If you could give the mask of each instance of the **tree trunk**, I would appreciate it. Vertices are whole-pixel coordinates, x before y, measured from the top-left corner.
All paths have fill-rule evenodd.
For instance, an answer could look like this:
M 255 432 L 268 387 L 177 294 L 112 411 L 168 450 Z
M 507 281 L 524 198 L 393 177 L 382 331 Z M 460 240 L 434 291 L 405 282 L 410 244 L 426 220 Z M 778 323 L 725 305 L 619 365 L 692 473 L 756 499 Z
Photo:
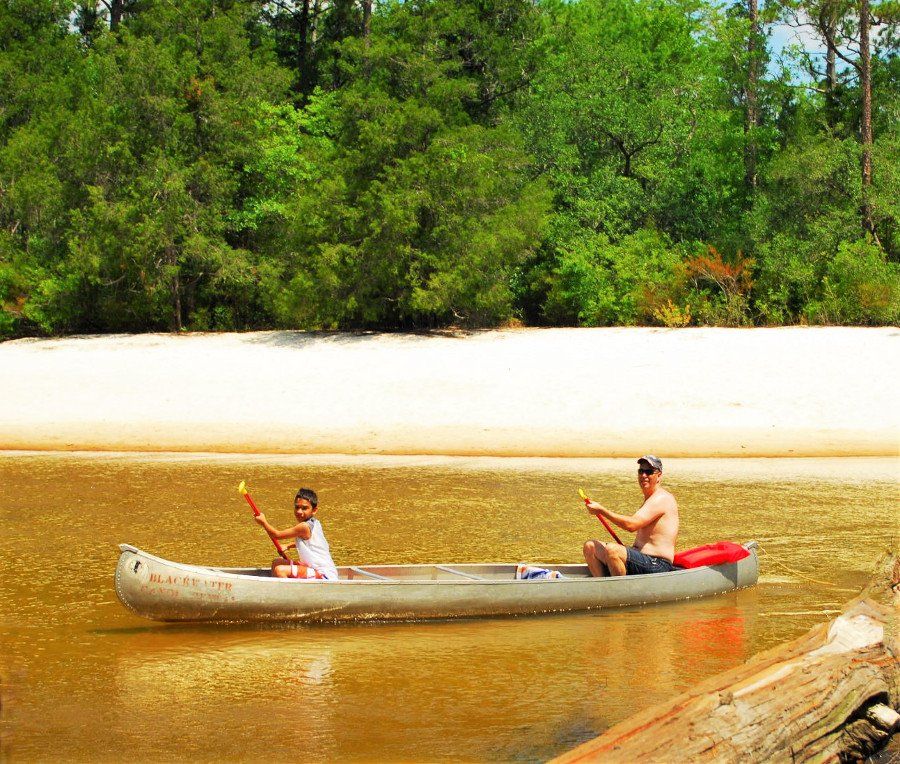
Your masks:
M 173 270 L 171 282 L 172 304 L 173 313 L 172 311 L 171 329 L 176 332 L 181 331 L 183 327 L 182 307 L 181 296 L 181 287 L 178 269 L 177 257 L 177 253 L 174 247 L 166 247 L 167 262 Z
M 826 43 L 826 88 L 829 99 L 833 101 L 836 92 L 837 86 L 836 52 L 831 44 Z
M 831 622 L 817 626 L 798 639 L 758 655 L 745 664 L 709 680 L 670 701 L 640 713 L 555 760 L 559 762 L 592 761 L 628 761 L 750 762 L 860 759 L 882 746 L 900 725 L 900 630 L 896 621 L 900 604 L 900 559 L 896 550 L 880 560 L 874 580 L 861 596 L 847 604 L 842 614 Z
M 872 120 L 871 68 L 871 54 L 869 37 L 871 20 L 869 0 L 860 0 L 860 63 L 859 67 L 861 95 L 862 100 L 860 134 L 862 152 L 861 159 L 862 199 L 861 209 L 863 229 L 868 233 L 875 235 L 872 205 L 870 200 L 872 181 L 872 147 L 873 143 Z
M 178 279 L 177 273 L 173 279 L 172 287 L 173 297 L 173 331 L 181 331 L 183 327 L 181 299 L 179 277 Z
M 757 157 L 756 134 L 759 123 L 758 94 L 759 72 L 758 59 L 759 23 L 758 0 L 748 0 L 748 16 L 750 24 L 750 30 L 747 44 L 748 58 L 747 84 L 745 95 L 745 105 L 746 109 L 745 122 L 745 184 L 751 195 L 755 192 L 757 185 Z
M 124 0 L 110 0 L 109 10 L 110 8 L 110 30 L 115 33 L 121 21 L 123 13 Z
M 834 128 L 840 119 L 839 115 L 840 109 L 837 102 L 838 74 L 837 66 L 840 24 L 840 12 L 835 3 L 828 0 L 824 0 L 818 8 L 818 13 L 813 15 L 813 22 L 818 35 L 825 45 L 825 76 L 823 86 L 826 106 L 825 115 L 828 126 Z
M 362 0 L 363 18 L 363 35 L 366 48 L 368 49 L 370 43 L 369 39 L 370 35 L 372 8 L 372 0 Z
M 826 52 L 825 89 L 826 119 L 829 127 L 834 128 L 837 123 L 838 104 L 837 103 L 837 89 L 838 85 L 837 70 L 837 55 L 830 35 L 826 37 Z
M 296 64 L 298 71 L 298 80 L 300 92 L 304 97 L 311 93 L 314 85 L 310 56 L 311 41 L 310 36 L 310 0 L 303 0 L 299 18 L 298 40 Z
M 371 76 L 371 62 L 369 54 L 371 44 L 370 35 L 372 8 L 372 0 L 362 0 L 363 18 L 362 29 L 365 54 L 364 65 L 364 75 L 367 81 Z
M 319 22 L 317 22 L 311 26 L 310 47 L 315 47 L 318 42 L 319 32 L 318 34 Z M 312 15 L 314 19 L 319 19 L 322 11 L 321 0 L 313 0 Z

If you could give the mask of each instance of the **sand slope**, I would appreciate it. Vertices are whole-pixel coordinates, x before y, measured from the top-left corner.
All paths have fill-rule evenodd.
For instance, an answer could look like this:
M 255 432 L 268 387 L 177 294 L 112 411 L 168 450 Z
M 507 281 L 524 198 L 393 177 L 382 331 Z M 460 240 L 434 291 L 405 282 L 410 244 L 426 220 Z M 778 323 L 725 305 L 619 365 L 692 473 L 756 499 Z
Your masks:
M 893 328 L 795 328 L 763 329 L 514 329 L 455 336 L 320 334 L 292 332 L 81 337 L 52 340 L 19 340 L 0 344 L 0 449 L 34 449 L 323 453 L 468 454 L 567 456 L 629 456 L 648 451 L 667 456 L 743 456 L 890 455 L 900 454 L 900 330 Z

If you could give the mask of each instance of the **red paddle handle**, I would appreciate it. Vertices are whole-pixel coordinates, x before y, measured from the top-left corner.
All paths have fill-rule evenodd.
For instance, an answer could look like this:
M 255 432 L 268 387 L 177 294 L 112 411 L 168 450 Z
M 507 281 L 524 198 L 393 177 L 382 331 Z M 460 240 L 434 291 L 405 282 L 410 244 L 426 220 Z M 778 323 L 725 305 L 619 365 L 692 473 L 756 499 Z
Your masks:
M 606 529 L 617 543 L 624 546 L 624 545 L 610 525 L 607 521 L 603 516 L 598 514 L 596 516 L 599 521 L 603 524 Z M 591 502 L 589 498 L 584 499 L 586 506 Z
M 280 542 L 267 531 L 267 533 L 275 546 L 280 556 L 285 559 L 290 559 Z M 243 494 L 254 514 L 257 518 L 261 514 L 248 492 L 243 492 Z
M 261 513 L 258 509 L 251 497 L 248 493 L 243 493 L 244 496 L 251 508 L 254 514 L 257 518 Z

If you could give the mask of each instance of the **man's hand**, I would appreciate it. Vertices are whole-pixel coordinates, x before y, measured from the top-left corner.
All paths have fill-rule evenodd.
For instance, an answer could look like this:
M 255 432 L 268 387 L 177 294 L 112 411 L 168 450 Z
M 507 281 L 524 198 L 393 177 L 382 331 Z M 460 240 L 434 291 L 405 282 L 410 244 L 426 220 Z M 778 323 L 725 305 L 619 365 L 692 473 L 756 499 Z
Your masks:
M 586 507 L 591 515 L 600 515 L 601 505 L 594 501 L 590 501 L 586 503 Z
M 258 516 L 254 516 L 254 520 L 259 524 L 263 526 L 267 523 L 265 516 L 262 512 Z

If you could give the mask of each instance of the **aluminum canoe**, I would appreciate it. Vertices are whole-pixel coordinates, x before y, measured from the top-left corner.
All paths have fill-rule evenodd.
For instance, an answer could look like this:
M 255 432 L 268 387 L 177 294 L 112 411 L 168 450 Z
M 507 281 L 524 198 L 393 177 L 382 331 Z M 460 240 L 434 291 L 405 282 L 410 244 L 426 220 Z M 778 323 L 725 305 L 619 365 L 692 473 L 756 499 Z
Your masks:
M 310 581 L 272 578 L 268 568 L 223 568 L 199 566 L 169 561 L 123 543 L 115 575 L 115 590 L 122 603 L 140 616 L 161 621 L 282 621 L 335 622 L 381 620 L 409 620 L 537 614 L 567 612 L 675 601 L 719 594 L 754 585 L 758 579 L 757 542 L 747 542 L 748 556 L 734 563 L 637 576 L 592 578 L 583 564 L 553 565 L 565 578 L 549 580 L 515 580 L 515 563 L 463 564 L 340 566 L 338 581 Z

